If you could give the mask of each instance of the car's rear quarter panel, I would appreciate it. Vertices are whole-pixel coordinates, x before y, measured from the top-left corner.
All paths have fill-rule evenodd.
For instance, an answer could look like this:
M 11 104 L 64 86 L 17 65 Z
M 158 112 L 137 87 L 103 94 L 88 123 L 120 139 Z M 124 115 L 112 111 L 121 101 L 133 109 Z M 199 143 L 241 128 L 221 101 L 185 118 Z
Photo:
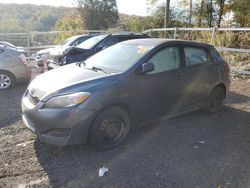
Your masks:
M 5 50 L 0 56 L 0 70 L 7 71 L 14 75 L 17 82 L 26 81 L 30 80 L 30 72 L 29 68 L 25 65 L 21 63 L 19 57 L 20 53 L 16 52 L 12 50 Z

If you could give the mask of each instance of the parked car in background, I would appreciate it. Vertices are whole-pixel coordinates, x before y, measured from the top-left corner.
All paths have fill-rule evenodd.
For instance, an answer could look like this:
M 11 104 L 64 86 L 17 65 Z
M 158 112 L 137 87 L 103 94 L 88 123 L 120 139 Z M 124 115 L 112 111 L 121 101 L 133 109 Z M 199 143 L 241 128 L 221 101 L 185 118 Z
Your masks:
M 18 48 L 14 45 L 8 42 L 4 41 L 0 41 L 0 45 L 6 47 L 17 49 Z
M 83 62 L 68 65 L 48 72 L 35 78 L 28 87 L 23 97 L 22 102 L 23 121 L 30 130 L 36 134 L 41 141 L 56 145 L 64 145 L 84 143 L 88 142 L 101 149 L 109 149 L 117 146 L 125 140 L 131 128 L 139 124 L 167 118 L 203 108 L 210 113 L 214 113 L 219 110 L 227 94 L 230 85 L 228 64 L 224 61 L 213 46 L 206 44 L 187 41 L 159 39 L 138 39 L 120 43 L 106 49 L 94 55 Z
M 14 86 L 16 82 L 26 82 L 30 81 L 31 75 L 29 67 L 26 64 L 26 57 L 21 53 L 15 49 L 13 48 L 6 47 L 0 46 L 0 90 L 7 89 L 8 89 Z
M 93 37 L 94 38 L 89 39 L 77 46 L 65 48 L 65 50 L 59 55 L 60 56 L 51 54 L 48 63 L 49 70 L 50 69 L 56 68 L 61 66 L 79 61 L 82 61 L 86 59 L 96 53 L 108 47 L 120 42 L 133 39 L 148 38 L 150 37 L 145 34 L 141 33 L 122 32 L 124 33 L 119 33 L 105 34 Z
M 43 67 L 45 62 L 47 62 L 49 57 L 49 55 L 50 53 L 54 55 L 54 56 L 58 56 L 66 49 L 71 46 L 76 46 L 88 39 L 94 36 L 96 36 L 96 34 L 91 34 L 87 35 L 79 35 L 73 36 L 69 38 L 63 42 L 59 45 L 52 48 L 50 48 L 38 51 L 36 57 L 36 63 L 38 67 Z
M 16 50 L 20 52 L 21 53 L 22 53 L 26 55 L 27 53 L 27 52 L 24 47 L 18 46 L 16 46 L 6 41 L 0 41 L 0 46 L 5 47 L 11 48 Z

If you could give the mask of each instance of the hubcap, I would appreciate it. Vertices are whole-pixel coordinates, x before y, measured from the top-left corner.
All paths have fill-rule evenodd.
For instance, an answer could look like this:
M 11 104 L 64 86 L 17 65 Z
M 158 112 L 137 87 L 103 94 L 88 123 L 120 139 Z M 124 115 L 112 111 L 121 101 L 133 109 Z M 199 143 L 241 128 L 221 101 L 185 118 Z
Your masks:
M 124 122 L 121 117 L 111 117 L 107 118 L 103 121 L 101 129 L 101 135 L 102 139 L 103 139 L 108 142 L 113 142 L 119 139 L 123 135 L 124 129 Z
M 0 74 L 0 89 L 4 89 L 8 88 L 11 84 L 11 80 L 10 77 L 4 74 Z

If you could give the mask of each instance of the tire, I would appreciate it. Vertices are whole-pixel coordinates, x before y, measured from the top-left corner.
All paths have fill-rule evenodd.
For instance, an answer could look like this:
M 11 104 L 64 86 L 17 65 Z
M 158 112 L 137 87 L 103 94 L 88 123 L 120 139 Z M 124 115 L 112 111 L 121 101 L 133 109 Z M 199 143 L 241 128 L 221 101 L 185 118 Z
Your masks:
M 225 93 L 222 87 L 216 86 L 212 91 L 209 96 L 205 109 L 206 112 L 212 114 L 218 112 L 222 106 L 224 98 L 225 98 Z
M 127 112 L 121 108 L 114 106 L 116 107 L 111 107 L 103 111 L 96 117 L 89 133 L 89 140 L 90 144 L 99 149 L 106 150 L 111 149 L 123 143 L 127 136 L 130 130 L 130 120 L 129 116 Z
M 12 88 L 15 84 L 15 77 L 10 73 L 6 71 L 0 71 L 0 90 L 3 90 Z

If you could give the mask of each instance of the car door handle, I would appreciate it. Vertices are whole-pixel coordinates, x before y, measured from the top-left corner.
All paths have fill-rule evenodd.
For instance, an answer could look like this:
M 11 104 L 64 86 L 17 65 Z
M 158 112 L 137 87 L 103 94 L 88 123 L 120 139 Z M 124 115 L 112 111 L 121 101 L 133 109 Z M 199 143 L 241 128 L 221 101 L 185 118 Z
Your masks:
M 184 80 L 184 76 L 177 76 L 176 79 L 178 81 L 183 81 Z

